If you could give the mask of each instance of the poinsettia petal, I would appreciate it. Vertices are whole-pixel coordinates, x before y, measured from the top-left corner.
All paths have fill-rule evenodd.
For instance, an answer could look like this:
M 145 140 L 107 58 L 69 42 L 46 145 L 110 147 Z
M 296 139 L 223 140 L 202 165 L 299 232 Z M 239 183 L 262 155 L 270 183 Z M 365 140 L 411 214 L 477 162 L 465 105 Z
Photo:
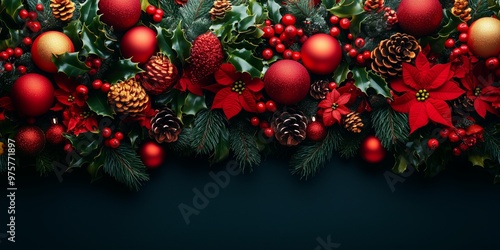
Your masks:
M 440 87 L 431 91 L 429 91 L 429 97 L 434 99 L 447 100 L 451 100 L 455 99 L 459 97 L 465 93 L 465 91 L 458 86 L 455 81 L 448 81 Z
M 226 87 L 226 88 L 221 89 L 215 96 L 212 106 L 212 109 L 218 108 L 222 108 L 225 103 L 226 99 L 229 95 L 233 94 L 237 95 L 236 93 L 231 90 L 231 89 Z
M 344 94 L 339 97 L 336 103 L 339 105 L 343 105 L 347 103 L 347 101 L 348 103 L 351 97 L 351 94 L 347 93 L 348 94 Z
M 500 100 L 500 88 L 498 88 L 491 86 L 487 86 L 481 90 L 481 94 L 480 94 L 479 98 L 487 102 L 495 102 L 499 100 Z
M 232 64 L 228 63 L 225 63 L 220 66 L 219 70 L 215 73 L 215 78 L 217 82 L 219 84 L 227 86 L 232 84 L 238 80 L 238 75 L 236 71 L 236 69 Z
M 331 101 L 324 99 L 326 100 L 322 100 L 318 105 L 318 107 L 323 109 L 327 109 L 331 108 L 333 103 Z
M 427 112 L 425 108 L 425 104 L 422 102 L 415 102 L 411 107 L 409 114 L 409 120 L 410 130 L 411 128 L 410 134 L 417 130 L 418 129 L 428 124 L 429 120 Z
M 257 112 L 256 105 L 256 101 L 254 96 L 250 91 L 246 90 L 244 91 L 243 91 L 241 95 L 238 95 L 239 101 L 243 109 L 248 112 Z
M 403 77 L 404 83 L 412 89 L 417 90 L 422 89 L 422 85 L 424 84 L 420 83 L 423 81 L 422 76 L 426 74 L 426 71 L 422 71 L 420 70 L 408 63 L 403 63 Z
M 410 91 L 415 91 L 415 89 L 412 89 L 408 84 L 407 86 L 402 78 L 398 78 L 390 82 L 390 88 L 395 91 L 401 93 L 407 92 Z
M 223 85 L 217 84 L 211 84 L 209 85 L 201 87 L 205 90 L 207 90 L 211 92 L 216 93 L 220 91 L 221 89 L 226 88 L 228 87 Z
M 245 87 L 249 89 L 254 92 L 257 92 L 261 91 L 264 87 L 264 82 L 259 78 L 250 78 L 252 79 L 245 80 Z
M 332 110 L 325 110 L 323 113 L 323 117 L 322 115 L 324 125 L 327 126 L 332 126 L 334 124 L 334 120 L 332 114 Z
M 336 103 L 338 100 L 340 96 L 340 94 L 335 88 L 334 90 L 330 92 L 330 96 L 329 100 L 333 101 L 332 102 L 332 103 Z
M 431 67 L 430 63 L 429 62 L 425 53 L 419 53 L 416 58 L 415 63 L 415 67 L 418 69 L 422 71 L 426 71 L 430 69 Z
M 428 90 L 430 90 L 438 88 L 450 80 L 453 75 L 450 75 L 451 62 L 446 64 L 438 64 L 434 66 L 429 70 L 425 76 L 426 81 L 425 81 L 421 84 L 425 84 L 422 87 Z
M 222 108 L 225 115 L 228 120 L 229 120 L 233 117 L 239 114 L 242 109 L 242 107 L 239 102 L 238 99 L 238 95 L 236 94 L 234 95 L 229 95 L 224 102 L 224 104 Z
M 341 105 L 343 106 L 336 107 L 338 108 L 336 109 L 341 115 L 345 115 L 350 113 L 351 111 L 350 109 L 345 106 Z
M 334 123 L 341 123 L 341 122 L 342 117 L 339 111 L 337 110 L 333 110 L 335 111 L 332 111 L 331 115 L 334 121 Z
M 410 109 L 415 101 L 416 102 L 417 102 L 416 95 L 415 97 L 415 92 L 411 91 L 413 92 L 408 92 L 405 94 L 401 96 L 397 97 L 395 97 L 393 102 L 391 102 L 391 106 L 395 111 L 405 113 L 409 113 Z
M 449 127 L 453 126 L 451 118 L 451 110 L 449 106 L 445 101 L 436 99 L 429 98 L 424 102 L 428 117 L 433 121 Z
M 474 108 L 478 115 L 482 117 L 484 119 L 486 115 L 487 111 L 487 108 L 488 104 L 478 98 L 474 101 Z

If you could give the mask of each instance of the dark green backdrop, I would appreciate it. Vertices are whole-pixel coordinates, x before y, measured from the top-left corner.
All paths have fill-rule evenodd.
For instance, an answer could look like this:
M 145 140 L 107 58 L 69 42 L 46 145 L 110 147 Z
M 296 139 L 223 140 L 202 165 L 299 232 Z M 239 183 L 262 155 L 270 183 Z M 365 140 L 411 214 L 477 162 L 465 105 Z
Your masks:
M 234 250 L 247 249 L 499 249 L 500 186 L 493 186 L 490 175 L 478 168 L 458 166 L 433 179 L 429 180 L 415 174 L 396 185 L 393 193 L 384 177 L 384 163 L 377 166 L 364 166 L 363 162 L 334 159 L 314 178 L 306 182 L 290 175 L 286 162 L 267 160 L 252 173 L 231 176 L 229 184 L 220 190 L 198 214 L 190 216 L 190 225 L 186 224 L 177 206 L 182 203 L 193 207 L 194 188 L 200 190 L 213 181 L 209 174 L 212 170 L 203 162 L 170 159 L 174 161 L 152 173 L 152 179 L 138 192 L 130 192 L 109 179 L 89 185 L 87 176 L 76 174 L 66 175 L 60 184 L 55 176 L 40 178 L 32 174 L 18 177 L 17 216 L 17 243 L 13 245 L 1 238 L 0 249 L 63 249 L 67 250 L 90 249 L 230 249 Z M 6 223 L 6 199 L 3 195 L 1 207 L 1 234 Z M 214 171 L 224 171 L 223 164 Z

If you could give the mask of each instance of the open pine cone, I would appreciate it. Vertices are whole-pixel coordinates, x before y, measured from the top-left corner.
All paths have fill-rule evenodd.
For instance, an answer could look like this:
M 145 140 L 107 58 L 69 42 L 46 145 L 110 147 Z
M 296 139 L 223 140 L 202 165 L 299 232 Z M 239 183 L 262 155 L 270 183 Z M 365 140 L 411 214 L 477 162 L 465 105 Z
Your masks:
M 177 116 L 176 116 L 175 112 L 170 109 L 166 107 L 160 110 L 159 110 L 157 114 L 151 119 L 151 128 L 149 131 L 149 136 L 154 139 L 159 143 L 163 143 L 164 142 L 169 143 L 177 141 L 178 137 L 181 132 L 181 122 Z
M 277 115 L 273 117 L 272 127 L 275 133 L 275 137 L 280 144 L 287 146 L 293 146 L 297 145 L 301 142 L 306 138 L 307 120 L 306 116 L 300 111 L 289 110 Z
M 469 4 L 467 0 L 455 0 L 454 2 L 454 6 L 451 10 L 454 15 L 459 17 L 464 21 L 466 22 L 470 20 L 471 18 L 471 13 L 472 9 L 469 6 Z
M 344 128 L 348 131 L 354 133 L 361 133 L 364 126 L 364 125 L 361 118 L 360 119 L 359 113 L 355 112 L 350 112 L 352 113 L 347 114 L 344 119 Z
M 373 50 L 371 54 L 372 63 L 370 64 L 373 71 L 385 77 L 396 77 L 401 75 L 402 71 L 402 63 L 412 63 L 415 59 L 417 55 L 421 50 L 421 48 L 417 40 L 413 36 L 402 33 L 396 33 L 389 38 L 384 40 L 379 43 L 378 47 Z
M 368 12 L 373 11 L 377 11 L 383 8 L 384 2 L 384 0 L 366 0 L 364 4 L 364 10 Z
M 213 8 L 211 9 L 209 13 L 210 13 L 212 21 L 213 21 L 217 19 L 223 19 L 225 15 L 226 12 L 231 10 L 232 8 L 231 2 L 228 0 L 215 0 L 214 3 Z
M 146 109 L 149 101 L 149 97 L 144 89 L 133 77 L 131 79 L 124 81 L 119 82 L 111 86 L 110 90 L 107 95 L 109 103 L 114 106 L 116 111 L 123 114 L 128 114 L 134 116 L 140 113 Z
M 172 63 L 170 61 L 167 56 L 161 53 L 158 53 L 150 58 L 145 67 L 145 71 L 140 74 L 141 83 L 145 90 L 149 93 L 156 95 L 160 94 L 173 87 L 176 82 L 178 78 L 178 72 L 176 66 Z
M 66 21 L 72 18 L 75 10 L 75 3 L 69 0 L 51 0 L 50 7 L 52 11 L 53 16 L 57 19 L 59 19 L 63 21 Z
M 329 82 L 325 80 L 319 80 L 312 83 L 309 92 L 310 96 L 317 100 L 322 100 L 326 98 L 327 93 L 331 92 L 330 91 L 329 87 L 328 89 Z

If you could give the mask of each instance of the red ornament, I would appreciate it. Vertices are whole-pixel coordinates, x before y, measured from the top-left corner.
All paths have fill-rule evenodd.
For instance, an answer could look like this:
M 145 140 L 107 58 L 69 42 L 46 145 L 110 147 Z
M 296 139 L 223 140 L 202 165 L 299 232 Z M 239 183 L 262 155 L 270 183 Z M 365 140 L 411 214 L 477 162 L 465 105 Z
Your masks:
M 117 30 L 121 31 L 126 30 L 130 28 L 136 24 L 139 20 L 141 13 L 141 4 L 140 0 L 100 0 L 98 4 L 99 12 L 102 16 L 100 17 L 101 21 L 107 24 Z
M 325 34 L 315 34 L 307 39 L 304 43 L 301 52 L 302 61 L 305 67 L 309 70 L 314 73 L 323 75 L 328 74 L 334 72 L 340 63 L 342 58 L 342 50 L 340 45 L 338 41 L 333 37 L 329 35 Z
M 61 32 L 55 31 L 48 31 L 41 34 L 37 37 L 33 43 L 31 50 L 33 62 L 41 69 L 47 72 L 52 73 L 56 73 L 57 69 L 56 65 L 52 61 L 53 55 L 59 55 L 63 54 L 67 52 L 74 52 L 74 46 L 71 40 L 68 36 Z
M 54 99 L 54 89 L 52 83 L 45 77 L 39 74 L 31 73 L 22 76 L 16 80 L 12 87 L 11 96 L 15 106 L 19 113 L 23 115 L 32 117 L 41 115 L 47 112 L 52 106 Z
M 286 105 L 291 105 L 297 103 L 308 95 L 310 86 L 310 78 L 306 68 L 296 61 L 290 60 L 281 60 L 272 64 L 264 76 L 265 91 L 274 101 Z
M 421 0 L 417 1 L 413 0 L 402 0 L 397 10 L 397 15 L 399 24 L 402 29 L 407 33 L 414 36 L 419 37 L 429 35 L 436 31 L 440 26 L 441 22 L 443 18 L 443 9 L 441 4 L 439 0 Z
M 33 156 L 41 152 L 45 145 L 45 137 L 43 131 L 38 127 L 29 125 L 24 127 L 20 128 L 14 138 L 15 143 L 17 152 L 26 156 Z
M 317 121 L 312 121 L 314 122 L 309 123 L 306 130 L 306 134 L 308 139 L 312 141 L 320 141 L 324 139 L 326 135 L 326 130 L 323 124 L 322 123 Z
M 120 46 L 123 57 L 127 58 L 131 57 L 133 62 L 143 63 L 147 62 L 156 50 L 157 46 L 156 33 L 151 29 L 144 26 L 139 26 L 133 28 L 126 32 L 121 41 Z
M 373 136 L 368 136 L 363 142 L 361 148 L 361 155 L 363 159 L 370 163 L 378 163 L 383 160 L 386 154 L 386 150 L 385 149 L 382 145 L 380 140 L 377 137 Z
M 147 168 L 152 169 L 156 168 L 163 164 L 163 163 L 165 159 L 165 154 L 164 150 L 160 145 L 155 142 L 150 141 L 152 142 L 147 142 L 142 145 L 139 151 L 140 157 L 144 164 Z
M 55 145 L 62 144 L 65 140 L 65 136 L 64 138 L 63 134 L 66 130 L 65 126 L 61 124 L 59 124 L 57 118 L 53 118 L 52 123 L 52 124 L 47 130 L 45 133 L 45 136 L 48 143 Z

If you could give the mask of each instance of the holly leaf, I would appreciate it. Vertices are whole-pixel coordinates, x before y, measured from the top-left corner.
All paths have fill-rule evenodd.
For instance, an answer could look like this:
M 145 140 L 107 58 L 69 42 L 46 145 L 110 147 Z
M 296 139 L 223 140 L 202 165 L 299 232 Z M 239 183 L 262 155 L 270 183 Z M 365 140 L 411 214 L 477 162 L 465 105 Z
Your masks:
M 16 19 L 17 11 L 23 8 L 23 5 L 22 0 L 3 0 L 0 6 L 0 10 L 5 9 L 6 13 L 12 17 L 12 18 Z
M 76 151 L 82 156 L 88 156 L 94 151 L 98 149 L 103 139 L 98 133 L 87 132 L 85 133 L 81 133 L 77 136 L 68 134 L 64 134 L 64 137 L 68 139 Z
M 363 6 L 364 6 L 363 1 L 357 0 L 340 0 L 336 5 L 328 9 L 329 12 L 334 15 L 341 17 L 349 17 L 358 15 L 364 12 Z
M 143 72 L 143 71 L 140 67 L 139 69 L 138 63 L 135 63 L 130 60 L 132 59 L 124 59 L 114 62 L 116 63 L 111 64 L 109 69 L 103 79 L 110 83 L 115 83 L 119 81 L 124 81 L 129 79 L 133 77 L 137 74 Z
M 399 155 L 392 170 L 394 172 L 400 174 L 404 173 L 407 170 L 408 166 L 408 162 L 406 158 L 402 155 Z
M 94 157 L 93 161 L 91 161 L 87 168 L 87 170 L 91 176 L 91 183 L 92 183 L 102 178 L 102 171 L 100 171 L 104 165 L 105 161 L 107 156 L 102 153 L 102 148 L 97 155 L 97 156 Z
M 97 114 L 103 116 L 111 117 L 112 118 L 115 113 L 112 107 L 108 104 L 108 100 L 106 94 L 100 92 L 96 92 L 91 95 L 90 94 L 88 100 L 87 98 L 87 103 L 90 109 Z
M 189 92 L 185 99 L 184 105 L 182 108 L 182 113 L 186 114 L 187 115 L 196 115 L 199 111 L 203 109 L 207 109 L 207 106 L 205 100 L 205 96 L 201 96 L 195 95 Z
M 485 155 L 470 155 L 468 158 L 468 159 L 473 165 L 474 166 L 478 166 L 484 168 L 485 166 L 485 160 L 491 160 L 491 158 L 489 156 Z
M 159 50 L 163 54 L 167 55 L 171 62 L 175 64 L 179 63 L 179 60 L 177 60 L 176 52 L 173 50 L 172 43 L 172 35 L 167 29 L 160 27 L 155 26 L 157 33 L 157 39 Z
M 355 67 L 352 71 L 353 73 L 353 77 L 355 80 L 355 84 L 359 89 L 365 93 L 367 93 L 367 90 L 371 88 L 378 94 L 380 94 L 385 97 L 391 97 L 390 90 L 386 81 L 382 77 L 376 74 L 371 71 L 367 73 L 366 68 Z
M 185 62 L 188 57 L 190 56 L 191 44 L 186 38 L 186 37 L 182 28 L 181 27 L 181 22 L 179 22 L 177 28 L 174 30 L 171 42 L 172 49 L 176 51 L 178 59 L 182 62 Z
M 269 11 L 268 15 L 272 23 L 280 23 L 282 16 L 280 12 L 281 6 L 274 0 L 268 0 L 267 3 L 267 10 Z
M 349 68 L 349 64 L 345 61 L 342 61 L 340 65 L 337 68 L 334 73 L 333 78 L 334 81 L 339 84 L 346 80 L 347 78 L 348 73 L 350 72 Z
M 228 52 L 229 56 L 228 61 L 235 66 L 236 70 L 243 73 L 246 72 L 250 74 L 254 79 L 255 77 L 260 78 L 261 76 L 263 67 L 264 67 L 262 60 L 259 59 L 254 56 L 252 51 L 245 49 L 233 49 Z
M 70 53 L 66 52 L 66 53 L 57 56 L 57 57 L 53 55 L 52 60 L 56 66 L 59 72 L 65 73 L 67 76 L 72 77 L 77 77 L 82 75 L 90 71 L 90 70 L 89 66 L 88 68 L 85 63 L 79 60 L 78 56 L 79 52 L 74 52 Z
M 63 33 L 67 35 L 71 40 L 74 44 L 75 50 L 79 50 L 83 45 L 79 33 L 82 27 L 82 24 L 80 20 L 73 20 L 64 27 L 63 28 Z
M 104 40 L 100 39 L 99 38 L 86 24 L 83 24 L 81 32 L 82 41 L 83 43 L 82 47 L 85 51 L 87 54 L 91 53 L 96 55 L 101 58 L 107 58 L 113 51 L 109 49 L 106 45 Z
M 97 17 L 98 3 L 98 1 L 87 0 L 82 5 L 81 3 L 80 12 L 80 18 L 81 22 L 87 25 L 90 25 L 95 17 Z
M 10 47 L 14 47 L 20 44 L 22 40 L 25 36 L 23 30 L 8 28 L 9 36 L 11 38 L 0 41 L 0 50 L 3 50 Z

